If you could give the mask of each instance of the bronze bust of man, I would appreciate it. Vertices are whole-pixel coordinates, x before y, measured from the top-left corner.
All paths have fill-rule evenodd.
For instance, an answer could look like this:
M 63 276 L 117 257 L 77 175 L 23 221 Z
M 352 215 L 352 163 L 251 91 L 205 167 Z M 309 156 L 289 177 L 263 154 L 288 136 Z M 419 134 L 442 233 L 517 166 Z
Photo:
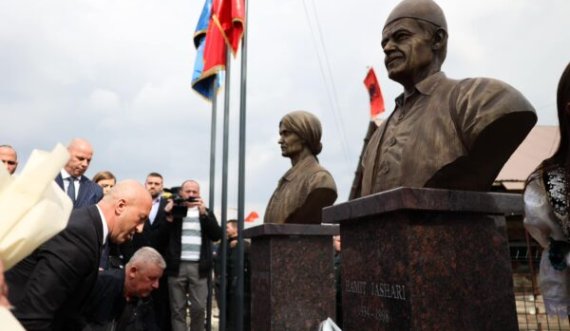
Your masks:
M 291 159 L 292 167 L 282 177 L 267 206 L 264 217 L 264 223 L 294 223 L 321 224 L 322 208 L 333 204 L 337 197 L 336 185 L 330 173 L 320 165 L 316 156 L 320 153 L 322 148 L 321 139 L 322 131 L 321 124 L 317 117 L 307 111 L 294 111 L 284 116 L 279 124 L 279 130 L 280 138 L 278 142 L 281 147 L 282 155 Z
M 504 164 L 536 123 L 536 114 L 530 103 L 514 88 L 503 82 L 488 78 L 450 79 L 440 70 L 446 56 L 448 35 L 446 19 L 441 8 L 431 0 L 404 0 L 393 9 L 384 26 L 382 34 L 382 46 L 385 56 L 385 65 L 389 78 L 404 86 L 404 91 L 396 100 L 396 108 L 386 121 L 379 126 L 370 139 L 362 158 L 362 175 L 359 197 L 401 186 L 439 188 L 465 190 L 488 190 Z

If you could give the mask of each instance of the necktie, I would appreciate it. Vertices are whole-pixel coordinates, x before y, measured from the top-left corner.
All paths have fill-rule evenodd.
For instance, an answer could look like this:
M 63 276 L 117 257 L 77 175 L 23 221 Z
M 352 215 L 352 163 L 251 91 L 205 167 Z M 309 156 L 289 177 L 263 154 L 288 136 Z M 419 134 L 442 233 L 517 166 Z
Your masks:
M 105 244 L 102 245 L 100 261 L 99 267 L 104 270 L 110 269 L 109 268 L 109 262 L 108 264 L 109 258 L 109 252 L 110 254 L 109 243 L 107 239 L 105 243 Z
M 69 183 L 67 191 L 67 195 L 71 198 L 72 202 L 75 202 L 76 198 L 75 197 L 75 186 L 74 184 L 75 178 L 70 176 L 68 179 Z

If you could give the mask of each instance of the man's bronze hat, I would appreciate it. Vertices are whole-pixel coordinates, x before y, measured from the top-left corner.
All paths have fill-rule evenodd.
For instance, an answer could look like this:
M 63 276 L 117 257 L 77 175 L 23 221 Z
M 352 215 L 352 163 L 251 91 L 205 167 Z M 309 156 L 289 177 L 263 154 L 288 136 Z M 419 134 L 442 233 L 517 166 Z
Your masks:
M 405 18 L 409 18 L 421 20 L 429 22 L 447 31 L 447 26 L 446 19 L 442 10 L 433 0 L 403 0 L 394 8 L 388 17 L 384 26 L 385 27 L 397 20 Z

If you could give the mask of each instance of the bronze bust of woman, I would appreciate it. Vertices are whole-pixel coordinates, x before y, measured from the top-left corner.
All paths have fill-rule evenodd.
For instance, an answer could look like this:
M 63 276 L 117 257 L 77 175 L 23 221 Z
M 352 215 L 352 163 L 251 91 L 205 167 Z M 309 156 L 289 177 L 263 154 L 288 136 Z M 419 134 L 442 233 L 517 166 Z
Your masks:
M 292 166 L 282 177 L 267 206 L 264 217 L 264 223 L 292 223 L 321 224 L 322 208 L 333 204 L 337 197 L 336 185 L 333 178 L 329 172 L 319 164 L 317 156 L 322 150 L 321 138 L 322 134 L 321 124 L 317 117 L 307 111 L 293 111 L 283 117 L 279 124 L 279 130 L 280 138 L 278 142 L 281 147 L 282 156 L 290 158 Z

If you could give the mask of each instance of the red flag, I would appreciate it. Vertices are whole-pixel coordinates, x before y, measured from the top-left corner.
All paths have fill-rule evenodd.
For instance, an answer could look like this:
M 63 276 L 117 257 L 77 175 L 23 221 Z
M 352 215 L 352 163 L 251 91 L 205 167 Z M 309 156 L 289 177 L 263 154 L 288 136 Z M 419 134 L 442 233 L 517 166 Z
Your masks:
M 245 11 L 244 8 L 244 0 L 215 0 L 212 17 L 214 22 L 220 30 L 225 41 L 231 49 L 234 56 L 236 55 L 243 32 Z
M 248 216 L 245 218 L 245 222 L 254 222 L 257 218 L 258 220 L 259 216 L 257 212 L 253 211 L 251 212 L 250 212 Z
M 225 69 L 226 59 L 226 47 L 223 36 L 220 30 L 213 22 L 213 16 L 207 28 L 204 52 L 204 64 L 201 79 L 217 74 L 220 71 Z M 212 10 L 213 11 L 220 7 L 220 6 L 224 0 L 214 0 Z
M 370 101 L 370 109 L 371 119 L 373 120 L 385 110 L 384 102 L 379 83 L 374 72 L 373 68 L 370 68 L 365 78 L 364 83 L 369 93 Z

